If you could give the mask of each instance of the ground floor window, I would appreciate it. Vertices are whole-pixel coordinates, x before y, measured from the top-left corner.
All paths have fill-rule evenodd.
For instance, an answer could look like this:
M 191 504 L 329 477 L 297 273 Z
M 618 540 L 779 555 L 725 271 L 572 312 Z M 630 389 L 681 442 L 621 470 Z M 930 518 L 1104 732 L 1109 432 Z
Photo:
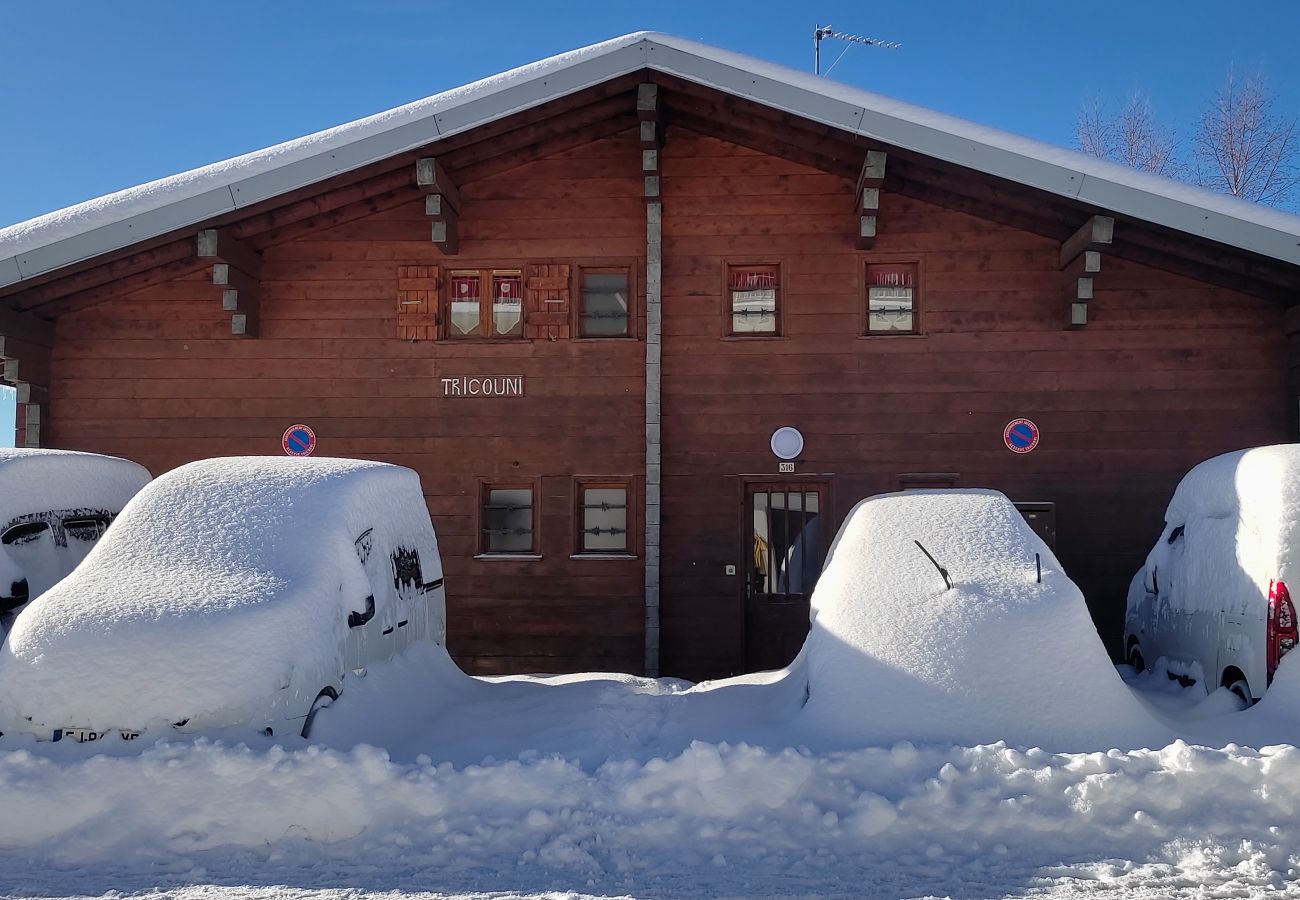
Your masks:
M 536 550 L 534 489 L 532 485 L 484 485 L 482 491 L 481 552 L 485 554 L 534 554 Z
M 630 287 L 629 272 L 627 268 L 598 268 L 584 267 L 581 271 L 581 285 L 580 336 L 585 337 L 625 337 L 629 335 Z
M 578 526 L 577 552 L 584 554 L 625 554 L 631 551 L 629 507 L 630 486 L 627 480 L 579 481 L 577 490 L 578 508 L 575 518 Z

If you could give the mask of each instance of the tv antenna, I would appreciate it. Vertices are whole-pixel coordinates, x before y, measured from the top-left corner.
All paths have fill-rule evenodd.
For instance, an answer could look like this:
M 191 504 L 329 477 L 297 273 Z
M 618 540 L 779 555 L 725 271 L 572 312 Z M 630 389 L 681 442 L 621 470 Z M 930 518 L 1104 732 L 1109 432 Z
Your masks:
M 835 31 L 831 25 L 823 26 L 817 25 L 814 31 L 814 71 L 815 75 L 821 75 L 820 52 L 821 41 L 825 38 L 833 38 L 843 41 L 848 44 L 835 61 L 827 70 L 827 75 L 843 57 L 853 44 L 876 46 L 888 49 L 896 49 L 901 47 L 900 43 L 892 41 L 887 41 Z

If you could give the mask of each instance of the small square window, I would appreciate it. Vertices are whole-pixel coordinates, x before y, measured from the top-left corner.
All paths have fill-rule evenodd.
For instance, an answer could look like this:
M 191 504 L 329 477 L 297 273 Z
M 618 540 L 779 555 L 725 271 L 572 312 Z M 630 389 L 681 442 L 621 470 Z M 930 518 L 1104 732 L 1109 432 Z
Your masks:
M 916 308 L 917 268 L 915 263 L 901 264 L 871 264 L 867 266 L 867 332 L 871 334 L 902 333 L 918 333 Z
M 630 289 L 628 270 L 583 269 L 581 276 L 581 291 L 580 334 L 585 337 L 623 337 L 629 334 Z
M 604 484 L 584 483 L 579 485 L 579 514 L 577 518 L 579 525 L 579 535 L 578 548 L 580 553 L 628 553 L 630 545 L 629 541 L 628 490 L 626 484 Z
M 778 333 L 779 293 L 780 289 L 778 267 L 770 265 L 766 266 L 730 266 L 728 273 L 728 289 L 730 300 L 730 333 L 734 335 L 773 335 Z
M 517 487 L 486 486 L 483 491 L 482 530 L 481 551 L 486 554 L 530 554 L 535 552 L 535 540 L 533 490 L 531 486 Z

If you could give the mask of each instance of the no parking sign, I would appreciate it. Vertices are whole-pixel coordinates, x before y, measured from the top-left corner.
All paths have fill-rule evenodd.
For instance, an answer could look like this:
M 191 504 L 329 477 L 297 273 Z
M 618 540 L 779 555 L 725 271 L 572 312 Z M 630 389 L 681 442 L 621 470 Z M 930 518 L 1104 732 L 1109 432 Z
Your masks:
M 1004 431 L 1004 442 L 1008 449 L 1015 453 L 1020 454 L 1028 453 L 1035 449 L 1040 440 L 1040 431 L 1034 422 L 1025 418 L 1017 418 L 1008 423 Z
M 282 448 L 287 455 L 299 457 L 310 456 L 315 450 L 317 441 L 315 433 L 309 426 L 302 424 L 296 424 L 289 427 L 284 433 L 282 440 Z

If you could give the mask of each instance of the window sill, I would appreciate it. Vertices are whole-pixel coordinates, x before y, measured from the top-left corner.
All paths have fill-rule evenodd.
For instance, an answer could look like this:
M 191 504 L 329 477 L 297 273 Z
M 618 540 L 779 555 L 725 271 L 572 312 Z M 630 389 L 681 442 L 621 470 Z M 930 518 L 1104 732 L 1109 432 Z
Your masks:
M 580 553 L 569 556 L 571 560 L 633 560 L 639 559 L 638 555 L 630 554 L 606 553 Z
M 477 560 L 508 561 L 535 561 L 544 558 L 539 554 L 490 553 L 480 553 L 473 558 Z
M 464 344 L 470 345 L 485 344 L 525 344 L 535 340 L 523 337 L 498 337 L 476 337 L 454 338 L 445 337 L 437 339 L 434 343 L 453 344 L 457 345 Z
M 915 339 L 927 337 L 927 334 L 915 332 L 899 332 L 895 333 L 887 332 L 878 332 L 876 333 L 863 333 L 858 335 L 858 339 L 868 340 L 891 339 Z

